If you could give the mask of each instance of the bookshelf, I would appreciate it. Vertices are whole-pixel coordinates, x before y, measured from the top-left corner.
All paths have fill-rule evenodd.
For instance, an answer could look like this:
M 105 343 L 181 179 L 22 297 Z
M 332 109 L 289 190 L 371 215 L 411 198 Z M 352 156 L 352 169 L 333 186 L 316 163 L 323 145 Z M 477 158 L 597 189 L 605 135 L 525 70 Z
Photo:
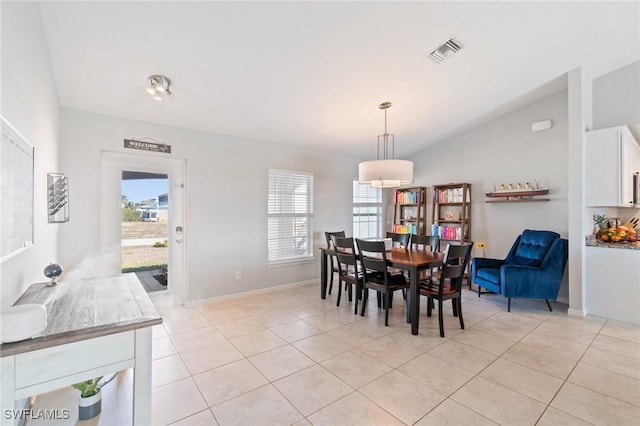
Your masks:
M 399 189 L 395 191 L 394 200 L 394 216 L 392 230 L 394 233 L 405 234 L 417 234 L 426 235 L 426 187 L 412 187 Z
M 467 183 L 451 183 L 443 185 L 434 185 L 434 192 L 432 214 L 432 225 L 431 234 L 439 236 L 442 242 L 452 241 L 471 242 L 471 184 Z

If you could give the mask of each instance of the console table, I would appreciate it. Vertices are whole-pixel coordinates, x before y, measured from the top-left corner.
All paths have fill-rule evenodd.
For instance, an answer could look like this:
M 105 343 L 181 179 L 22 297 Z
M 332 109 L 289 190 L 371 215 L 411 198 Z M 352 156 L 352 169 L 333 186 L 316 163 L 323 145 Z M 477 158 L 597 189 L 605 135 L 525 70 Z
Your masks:
M 133 368 L 133 425 L 148 425 L 151 421 L 151 355 L 152 341 L 151 326 L 162 323 L 162 319 L 134 273 L 89 279 L 72 282 L 60 282 L 56 287 L 47 287 L 45 283 L 33 284 L 15 304 L 36 303 L 47 306 L 48 324 L 41 336 L 17 342 L 0 344 L 0 400 L 3 413 L 14 408 L 15 401 L 64 387 L 87 379 Z M 2 425 L 14 425 L 18 420 L 3 415 L 0 421 Z

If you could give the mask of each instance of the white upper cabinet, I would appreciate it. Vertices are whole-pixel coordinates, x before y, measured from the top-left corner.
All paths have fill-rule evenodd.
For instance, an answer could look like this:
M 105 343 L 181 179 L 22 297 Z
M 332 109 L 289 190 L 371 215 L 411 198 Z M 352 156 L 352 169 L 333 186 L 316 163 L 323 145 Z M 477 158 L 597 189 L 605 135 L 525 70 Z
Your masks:
M 626 126 L 590 131 L 586 135 L 585 160 L 585 196 L 586 206 L 634 207 L 638 207 L 638 200 L 634 200 L 633 179 L 634 174 L 640 172 L 640 146 Z

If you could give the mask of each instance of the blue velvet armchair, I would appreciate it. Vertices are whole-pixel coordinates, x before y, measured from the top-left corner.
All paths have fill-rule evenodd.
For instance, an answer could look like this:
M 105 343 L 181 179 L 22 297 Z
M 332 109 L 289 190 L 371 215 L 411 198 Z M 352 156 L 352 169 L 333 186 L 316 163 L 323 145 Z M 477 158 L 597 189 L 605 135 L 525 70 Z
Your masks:
M 510 312 L 511 298 L 519 297 L 544 299 L 550 311 L 549 299 L 553 300 L 557 298 L 568 256 L 568 241 L 555 232 L 549 231 L 525 230 L 517 239 L 504 260 L 484 258 L 473 258 L 471 266 L 471 281 L 478 286 L 478 294 L 480 298 L 481 288 L 508 298 L 508 311 Z

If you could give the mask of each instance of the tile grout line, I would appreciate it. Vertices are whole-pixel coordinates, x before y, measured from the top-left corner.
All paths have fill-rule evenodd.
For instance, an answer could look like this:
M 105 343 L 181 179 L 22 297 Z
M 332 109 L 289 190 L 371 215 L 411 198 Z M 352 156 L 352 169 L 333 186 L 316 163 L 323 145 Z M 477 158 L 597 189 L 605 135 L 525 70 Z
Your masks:
M 375 402 L 366 397 L 366 395 L 362 394 L 359 389 L 376 380 L 377 378 L 370 381 L 362 385 L 358 388 L 355 388 L 350 385 L 342 380 L 341 378 L 325 367 L 318 361 L 312 359 L 314 365 L 298 371 L 303 371 L 316 365 L 321 367 L 325 371 L 341 382 L 346 384 L 352 391 L 349 393 L 323 407 L 320 408 L 312 413 L 308 416 L 303 415 L 295 405 L 284 396 L 277 387 L 273 385 L 274 381 L 269 380 L 259 369 L 258 371 L 265 379 L 267 383 L 255 389 L 262 388 L 268 384 L 272 385 L 278 392 L 305 420 L 309 421 L 308 417 L 320 411 L 342 399 L 347 397 L 353 394 L 353 393 L 357 393 L 381 409 L 388 413 L 392 416 L 397 419 L 397 417 L 390 413 L 383 407 L 379 405 Z M 523 340 L 530 335 L 537 329 L 542 325 L 546 323 L 554 317 L 548 316 L 539 323 L 539 324 L 529 331 L 522 337 L 509 346 L 509 347 L 473 376 L 463 384 L 457 388 L 447 396 L 448 395 L 443 395 L 444 399 L 425 414 L 417 421 L 419 421 L 430 414 L 434 410 L 447 400 L 472 380 L 480 375 L 484 371 L 496 362 L 496 360 L 503 358 L 504 354 L 506 353 Z M 358 319 L 358 321 L 350 321 L 343 324 L 340 320 L 341 325 L 337 327 L 333 328 L 329 330 L 322 330 L 322 332 L 316 335 L 308 336 L 301 339 L 291 342 L 287 340 L 283 339 L 286 343 L 278 348 L 288 346 L 294 348 L 295 350 L 308 357 L 306 354 L 296 347 L 295 348 L 294 343 L 299 341 L 318 336 L 326 335 L 336 339 L 342 342 L 351 345 L 340 338 L 334 336 L 330 334 L 333 330 L 339 329 L 343 327 L 348 327 L 349 325 L 356 324 L 364 319 Z M 595 339 L 600 333 L 603 329 L 607 322 L 605 321 L 600 327 L 598 331 L 595 336 L 591 340 L 586 349 L 582 354 L 578 360 L 574 365 L 569 374 L 563 381 L 562 385 L 559 387 L 554 396 L 546 406 L 542 413 L 537 421 L 538 423 L 547 411 L 551 404 L 558 394 L 562 388 L 567 382 L 569 377 L 583 358 L 589 348 L 591 348 L 593 343 Z M 360 344 L 356 346 L 352 346 L 346 351 L 342 353 L 329 358 L 321 362 L 336 358 L 346 353 L 355 349 L 361 351 L 363 346 L 385 337 L 391 336 L 396 333 L 400 333 L 400 330 L 396 330 L 386 334 L 377 337 L 369 335 L 363 330 L 357 330 L 363 333 L 369 337 L 373 339 L 369 342 Z M 441 345 L 453 340 L 458 343 L 472 348 L 484 352 L 486 351 L 483 350 L 459 341 L 455 340 L 452 336 L 430 348 L 426 350 L 422 350 L 419 346 L 414 346 L 415 348 L 420 350 L 421 353 L 404 362 L 403 365 L 416 359 L 424 354 L 428 354 L 432 350 Z M 293 320 L 279 325 L 283 325 L 292 322 L 301 320 L 307 323 L 309 322 L 304 320 L 307 318 L 311 318 L 315 316 L 325 315 L 330 314 L 328 310 L 324 312 L 319 312 L 316 314 L 305 318 L 301 318 L 292 312 L 286 309 L 285 307 L 278 305 L 278 309 L 280 309 L 298 318 L 297 320 Z M 475 328 L 479 324 L 495 316 L 504 312 L 504 307 L 498 311 L 492 313 L 481 320 L 476 322 L 471 325 L 471 327 L 466 328 L 470 330 Z M 167 336 L 172 344 L 176 350 L 176 354 L 178 354 L 180 359 L 184 364 L 184 359 L 183 359 L 180 351 L 178 351 L 173 340 L 173 335 L 166 332 Z M 202 397 L 205 401 L 202 391 L 198 385 L 194 378 L 195 375 L 187 368 L 190 376 L 195 382 L 199 392 Z M 393 367 L 387 364 L 388 367 L 391 367 L 391 372 L 395 371 L 396 372 L 404 375 L 405 374 L 398 370 L 401 366 Z M 429 387 L 429 386 L 422 383 L 410 377 L 408 378 L 434 391 L 439 393 L 438 391 Z M 519 394 L 537 401 L 536 399 L 510 388 L 505 386 L 506 388 L 518 393 Z M 205 317 L 210 326 L 219 331 L 215 325 L 209 319 Z M 240 352 L 245 360 L 249 361 L 252 366 L 257 369 L 253 363 L 248 359 L 250 358 Z M 239 361 L 240 360 L 236 360 L 229 363 L 224 364 L 204 371 L 209 371 L 213 369 L 218 368 L 231 363 Z M 227 337 L 223 335 L 225 340 L 229 342 L 231 346 L 239 350 Z M 265 330 L 268 330 L 282 338 L 281 336 L 276 333 L 269 327 L 265 327 Z M 185 333 L 199 329 L 197 328 L 193 330 L 186 330 L 180 333 L 174 333 L 177 335 Z M 214 417 L 215 420 L 217 421 L 212 411 L 213 407 L 208 407 L 208 403 L 207 405 L 208 409 Z M 366 318 L 372 318 L 380 315 L 369 314 Z M 472 411 L 478 415 L 482 416 L 483 418 L 487 418 L 487 417 L 469 408 Z M 294 374 L 298 372 L 295 372 L 277 379 L 276 381 Z M 248 391 L 233 397 L 236 398 L 242 395 L 246 394 L 252 391 Z M 269 351 L 275 348 L 273 348 L 253 355 L 258 355 Z M 162 359 L 174 354 L 169 354 L 156 359 Z M 198 412 L 190 415 L 194 415 L 202 412 L 206 410 L 202 410 Z M 488 333 L 500 338 L 503 336 L 499 336 L 492 333 Z M 253 316 L 249 314 L 247 317 L 249 318 L 253 318 Z M 204 314 L 198 310 L 198 311 L 204 318 Z M 383 362 L 374 357 L 373 359 L 377 360 L 379 362 Z M 518 363 L 519 365 L 523 365 L 524 367 L 531 368 L 522 364 Z M 351 309 L 346 303 L 344 306 Z M 452 399 L 453 402 L 460 403 L 456 401 Z M 544 350 L 546 349 L 540 349 L 547 351 L 545 352 L 554 353 Z M 531 318 L 524 315 L 525 318 Z M 540 372 L 544 374 L 549 374 L 544 372 Z M 490 355 L 495 356 L 487 351 Z M 540 370 L 532 369 L 535 371 L 539 371 Z M 308 323 L 312 326 L 314 324 Z M 166 384 L 173 383 L 174 382 L 170 382 Z M 313 303 L 311 302 L 304 302 L 307 303 Z M 339 307 L 343 309 L 343 306 Z M 252 333 L 246 333 L 247 335 Z M 232 400 L 232 398 L 226 401 Z M 164 386 L 164 384 L 160 386 Z M 566 414 L 572 415 L 568 413 Z

